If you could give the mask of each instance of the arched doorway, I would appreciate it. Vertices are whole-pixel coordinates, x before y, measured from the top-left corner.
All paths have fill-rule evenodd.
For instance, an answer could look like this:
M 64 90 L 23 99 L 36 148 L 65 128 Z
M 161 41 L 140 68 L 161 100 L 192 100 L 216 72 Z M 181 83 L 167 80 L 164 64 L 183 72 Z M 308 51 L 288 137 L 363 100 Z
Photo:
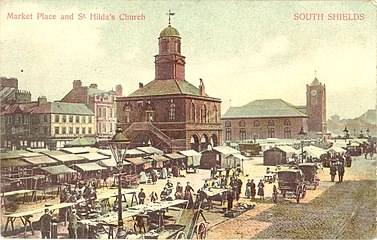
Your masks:
M 200 151 L 199 146 L 200 148 L 199 140 L 198 136 L 195 134 L 191 136 L 190 143 L 191 149 L 192 149 L 198 152 Z
M 207 135 L 205 134 L 203 134 L 200 141 L 200 147 L 201 151 L 207 150 L 209 143 L 209 139 Z
M 219 146 L 218 145 L 218 138 L 216 134 L 212 134 L 210 141 L 210 143 L 212 146 L 213 147 Z

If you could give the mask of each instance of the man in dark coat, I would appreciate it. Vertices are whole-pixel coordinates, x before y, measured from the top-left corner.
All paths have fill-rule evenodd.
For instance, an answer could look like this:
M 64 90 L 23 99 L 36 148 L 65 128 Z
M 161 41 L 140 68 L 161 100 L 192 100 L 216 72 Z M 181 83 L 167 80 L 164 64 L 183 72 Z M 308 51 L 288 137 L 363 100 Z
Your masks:
M 232 209 L 233 208 L 234 192 L 231 188 L 228 192 L 227 196 L 228 204 L 228 211 Z
M 343 180 L 344 173 L 345 171 L 344 164 L 340 163 L 342 164 L 339 164 L 338 168 L 338 172 L 339 182 L 342 182 Z
M 330 167 L 331 182 L 334 182 L 337 170 L 337 168 L 336 164 L 332 164 Z
M 77 232 L 78 224 L 78 220 L 82 220 L 77 216 L 76 211 L 76 209 L 73 209 L 70 215 L 69 220 L 68 228 L 69 236 L 70 239 L 77 239 Z
M 52 216 L 50 214 L 49 209 L 45 209 L 45 213 L 41 216 L 40 220 L 40 224 L 41 236 L 42 239 L 50 239 L 51 231 L 51 226 Z
M 143 188 L 141 188 L 139 194 L 138 193 L 139 204 L 144 204 L 144 199 L 145 201 L 146 195 L 144 191 L 143 193 Z

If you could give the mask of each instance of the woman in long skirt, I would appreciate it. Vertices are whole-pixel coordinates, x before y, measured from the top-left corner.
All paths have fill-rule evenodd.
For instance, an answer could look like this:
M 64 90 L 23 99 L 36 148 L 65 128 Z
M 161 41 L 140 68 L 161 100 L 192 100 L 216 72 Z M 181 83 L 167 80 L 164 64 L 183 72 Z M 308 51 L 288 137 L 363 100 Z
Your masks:
M 264 184 L 262 178 L 258 184 L 258 193 L 257 193 L 260 197 L 260 199 L 264 199 Z
M 251 198 L 251 184 L 250 179 L 248 179 L 246 185 L 245 195 L 247 198 Z

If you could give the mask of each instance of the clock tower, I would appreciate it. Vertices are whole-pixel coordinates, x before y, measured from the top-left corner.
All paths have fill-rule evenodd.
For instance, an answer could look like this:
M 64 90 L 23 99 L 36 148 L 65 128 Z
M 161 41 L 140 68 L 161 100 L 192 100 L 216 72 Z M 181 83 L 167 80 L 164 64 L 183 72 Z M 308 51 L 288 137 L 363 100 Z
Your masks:
M 306 98 L 308 121 L 308 132 L 323 133 L 327 133 L 326 118 L 326 89 L 324 84 L 320 83 L 316 76 L 313 81 L 310 85 L 306 85 Z

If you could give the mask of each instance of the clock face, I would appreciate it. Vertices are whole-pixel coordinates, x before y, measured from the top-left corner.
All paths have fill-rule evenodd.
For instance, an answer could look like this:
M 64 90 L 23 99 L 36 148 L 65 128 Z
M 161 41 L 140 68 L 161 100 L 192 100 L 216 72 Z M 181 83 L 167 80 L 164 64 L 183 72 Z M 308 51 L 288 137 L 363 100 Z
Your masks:
M 312 97 L 313 96 L 316 96 L 317 94 L 317 92 L 314 88 L 311 92 Z

